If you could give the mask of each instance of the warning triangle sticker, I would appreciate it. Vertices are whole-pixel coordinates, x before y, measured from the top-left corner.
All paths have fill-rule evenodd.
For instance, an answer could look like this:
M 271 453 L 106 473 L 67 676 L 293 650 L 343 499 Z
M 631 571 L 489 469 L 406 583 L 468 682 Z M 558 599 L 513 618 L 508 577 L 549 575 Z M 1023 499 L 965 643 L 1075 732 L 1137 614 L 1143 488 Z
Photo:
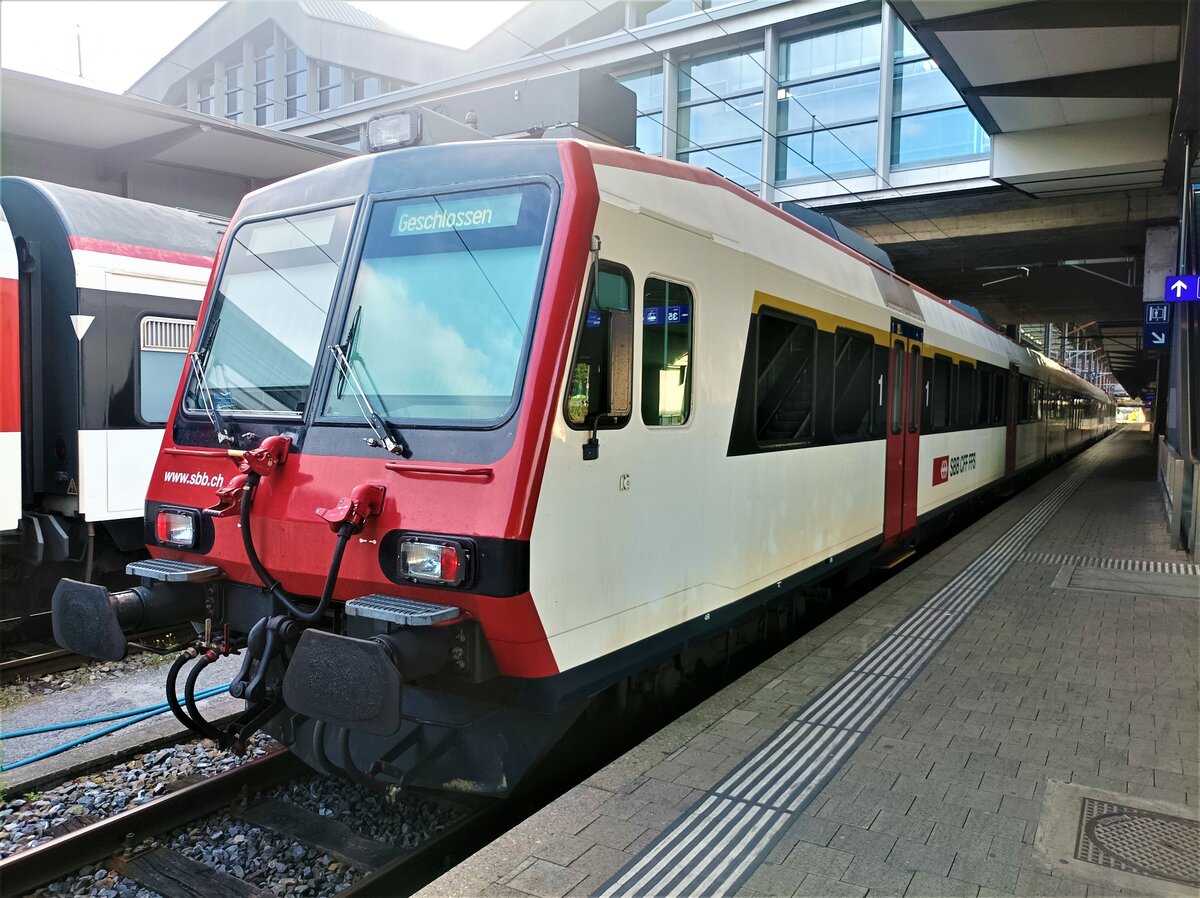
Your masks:
M 77 496 L 79 494 L 76 482 L 74 478 L 71 478 L 68 484 L 67 491 L 67 495 Z
M 95 316 L 85 315 L 73 315 L 69 316 L 78 341 L 81 341 L 95 319 Z

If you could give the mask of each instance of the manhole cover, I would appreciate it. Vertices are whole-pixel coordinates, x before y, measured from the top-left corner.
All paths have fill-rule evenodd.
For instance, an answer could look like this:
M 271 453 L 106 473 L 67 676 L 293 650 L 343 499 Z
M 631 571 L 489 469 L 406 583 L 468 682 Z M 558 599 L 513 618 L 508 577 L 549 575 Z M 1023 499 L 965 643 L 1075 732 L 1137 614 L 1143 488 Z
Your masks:
M 1200 886 L 1200 823 L 1178 817 L 1084 797 L 1082 804 L 1075 858 L 1103 866 L 1191 886 Z

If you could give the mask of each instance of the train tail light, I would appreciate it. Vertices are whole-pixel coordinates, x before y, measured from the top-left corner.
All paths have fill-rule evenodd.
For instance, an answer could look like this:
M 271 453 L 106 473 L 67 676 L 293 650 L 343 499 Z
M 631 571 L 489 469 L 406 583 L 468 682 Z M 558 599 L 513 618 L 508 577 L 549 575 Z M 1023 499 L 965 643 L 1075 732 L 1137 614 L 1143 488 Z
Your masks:
M 400 548 L 400 575 L 414 582 L 458 586 L 466 579 L 468 559 L 464 546 L 454 540 L 434 540 L 410 538 L 402 542 Z
M 155 535 L 160 545 L 182 548 L 194 548 L 197 542 L 198 514 L 195 510 L 181 509 L 159 509 L 155 523 Z

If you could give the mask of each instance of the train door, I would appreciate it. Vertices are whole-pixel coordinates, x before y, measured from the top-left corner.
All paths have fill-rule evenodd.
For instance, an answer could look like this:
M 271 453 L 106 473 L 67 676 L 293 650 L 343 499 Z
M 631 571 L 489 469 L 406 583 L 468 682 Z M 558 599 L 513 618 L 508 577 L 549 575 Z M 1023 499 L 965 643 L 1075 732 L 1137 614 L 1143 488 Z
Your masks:
M 886 448 L 884 544 L 900 539 L 916 527 L 921 410 L 922 366 L 921 348 L 923 329 L 893 318 L 892 325 L 892 341 L 889 355 Z
M 1005 472 L 1007 477 L 1013 474 L 1016 468 L 1018 407 L 1020 396 L 1020 383 L 1019 368 L 1015 365 L 1010 365 L 1007 380 L 1005 421 L 1006 425 Z

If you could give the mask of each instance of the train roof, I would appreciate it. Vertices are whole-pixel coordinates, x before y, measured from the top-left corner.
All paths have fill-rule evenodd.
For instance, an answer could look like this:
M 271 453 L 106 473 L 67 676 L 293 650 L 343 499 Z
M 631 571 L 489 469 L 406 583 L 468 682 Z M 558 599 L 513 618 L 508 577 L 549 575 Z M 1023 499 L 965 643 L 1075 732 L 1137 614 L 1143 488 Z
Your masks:
M 227 222 L 217 217 L 33 179 L 4 177 L 0 181 L 0 203 L 7 214 L 14 235 L 19 235 L 29 217 L 37 217 L 45 224 L 47 219 L 57 219 L 72 249 L 90 250 L 118 255 L 147 257 L 207 266 L 211 264 Z
M 560 144 L 574 144 L 583 148 L 593 166 L 615 165 L 665 177 L 672 177 L 722 188 L 871 267 L 888 277 L 911 287 L 924 296 L 969 321 L 971 326 L 998 338 L 1011 347 L 1038 357 L 1038 363 L 1099 397 L 1110 398 L 1093 385 L 1044 356 L 1011 340 L 1005 333 L 894 272 L 887 257 L 870 252 L 864 241 L 852 243 L 763 199 L 713 171 L 612 146 L 573 139 L 509 139 L 453 143 L 373 153 L 305 172 L 247 194 L 236 217 L 247 217 L 370 193 L 392 193 L 437 184 L 456 185 L 449 172 L 462 171 L 461 184 L 540 174 L 556 174 L 563 179 Z

